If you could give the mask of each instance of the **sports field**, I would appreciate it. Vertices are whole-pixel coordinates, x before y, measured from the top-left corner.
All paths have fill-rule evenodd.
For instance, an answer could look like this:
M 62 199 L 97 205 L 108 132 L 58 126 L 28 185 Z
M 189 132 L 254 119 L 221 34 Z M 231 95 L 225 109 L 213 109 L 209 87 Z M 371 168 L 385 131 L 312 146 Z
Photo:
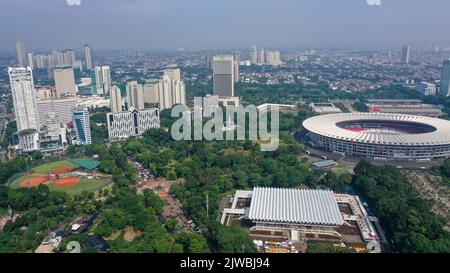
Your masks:
M 56 161 L 40 165 L 31 169 L 31 172 L 35 173 L 44 174 L 52 173 L 57 174 L 66 173 L 78 168 L 79 166 L 67 160 L 59 160 L 61 161 Z
M 65 192 L 70 195 L 80 195 L 83 191 L 94 192 L 101 189 L 107 185 L 107 183 L 101 180 L 96 179 L 92 179 L 72 177 L 67 177 L 55 181 L 55 182 L 48 185 L 49 189 L 52 191 L 57 191 L 61 192 L 61 191 Z

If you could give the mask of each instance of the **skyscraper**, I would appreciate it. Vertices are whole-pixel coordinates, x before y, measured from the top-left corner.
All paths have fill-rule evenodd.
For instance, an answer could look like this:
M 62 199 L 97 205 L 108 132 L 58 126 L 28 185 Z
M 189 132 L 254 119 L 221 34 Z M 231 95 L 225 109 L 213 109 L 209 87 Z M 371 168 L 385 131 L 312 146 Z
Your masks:
M 84 49 L 85 67 L 88 71 L 89 70 L 93 68 L 92 48 L 88 45 L 86 44 L 84 45 Z
M 98 66 L 90 70 L 91 74 L 92 85 L 91 90 L 92 88 L 92 94 L 94 95 L 98 95 L 103 94 L 102 77 L 102 71 L 101 67 Z
M 110 97 L 110 102 L 111 112 L 115 113 L 118 112 L 122 112 L 122 104 L 121 91 L 119 87 L 118 86 L 114 86 L 111 88 Z
M 19 147 L 25 151 L 30 151 L 39 149 L 38 136 L 38 131 L 37 133 L 38 126 L 36 100 L 36 94 L 34 86 L 32 70 L 30 67 L 25 68 L 21 67 L 19 68 L 8 68 L 8 71 L 10 82 L 13 102 L 14 112 L 16 120 L 19 139 Z
M 144 108 L 144 99 L 143 88 L 141 84 L 140 83 L 139 85 L 137 81 L 132 81 L 128 82 L 126 87 L 128 111 L 132 107 L 137 110 L 143 110 Z
M 445 60 L 443 64 L 443 67 L 441 81 L 440 86 L 439 95 L 446 96 L 450 96 L 450 60 Z
M 250 61 L 252 65 L 256 65 L 258 61 L 258 57 L 257 50 L 256 46 L 254 45 L 251 50 Z
M 81 145 L 87 145 L 92 144 L 89 113 L 87 108 L 88 107 L 84 106 L 73 107 L 73 127 L 75 132 L 76 138 L 76 144 Z
M 239 82 L 239 69 L 240 57 L 240 53 L 236 53 L 238 52 L 231 54 L 233 55 L 234 67 L 234 76 L 233 74 L 234 83 Z
M 27 58 L 25 50 L 25 46 L 23 42 L 19 39 L 16 44 L 16 50 L 18 63 L 19 67 L 23 67 L 27 66 Z
M 233 56 L 229 55 L 218 55 L 213 57 L 213 91 L 214 95 L 226 97 L 230 97 L 234 96 L 234 82 L 233 78 L 234 73 Z
M 64 68 L 55 68 L 54 72 L 56 95 L 57 98 L 66 97 L 68 96 L 75 97 L 77 92 L 77 88 L 75 82 L 74 71 L 72 67 L 66 67 Z
M 102 73 L 102 77 L 101 81 L 103 89 L 103 94 L 109 94 L 109 93 L 111 89 L 111 84 L 110 67 L 108 66 L 102 66 L 101 69 Z
M 28 53 L 27 56 L 27 60 L 28 66 L 32 69 L 34 69 L 33 54 L 34 53 Z
M 264 65 L 265 63 L 265 53 L 264 49 L 259 49 L 257 52 L 257 64 L 260 65 Z
M 409 64 L 410 56 L 410 46 L 405 46 L 402 48 L 402 52 L 401 63 L 404 64 Z

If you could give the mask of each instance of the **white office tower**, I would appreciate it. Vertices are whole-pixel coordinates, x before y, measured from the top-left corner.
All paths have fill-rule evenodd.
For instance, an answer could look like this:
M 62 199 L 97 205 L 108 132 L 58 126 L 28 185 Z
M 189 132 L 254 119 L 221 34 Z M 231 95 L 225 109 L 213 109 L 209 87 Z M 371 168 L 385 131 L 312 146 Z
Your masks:
M 76 139 L 75 143 L 78 145 L 87 145 L 92 144 L 89 113 L 87 107 L 83 106 L 79 106 L 74 108 L 73 109 L 73 115 L 72 113 L 73 121 L 73 126 L 75 133 Z
M 128 82 L 126 87 L 127 101 L 127 108 L 129 111 L 132 107 L 135 109 L 139 110 L 143 110 L 145 105 L 144 106 L 144 101 L 143 86 L 136 81 L 131 81 L 129 82 Z
M 103 94 L 109 94 L 111 89 L 111 84 L 110 67 L 108 66 L 103 66 L 101 67 L 102 75 L 102 82 Z
M 138 111 L 139 110 L 133 108 L 128 111 L 116 113 L 108 113 L 107 115 L 108 137 L 111 142 L 117 141 L 128 138 L 134 136 L 139 136 L 145 133 L 148 129 L 153 128 L 159 128 L 160 126 L 159 110 L 155 108 Z
M 252 65 L 257 65 L 258 61 L 258 55 L 256 46 L 254 45 L 251 50 L 250 57 L 251 66 Z
M 19 39 L 16 44 L 16 50 L 18 63 L 19 67 L 23 67 L 27 66 L 27 58 L 25 50 L 25 46 L 23 42 Z
M 54 50 L 52 53 L 55 59 L 55 66 L 58 67 L 65 67 L 72 66 L 75 61 L 76 57 L 75 58 L 75 53 L 73 50 L 67 49 L 69 50 L 59 51 Z
M 76 97 L 77 89 L 75 82 L 74 72 L 72 67 L 66 67 L 64 68 L 56 68 L 54 71 L 54 75 L 56 92 L 56 96 L 57 98 L 68 97 Z
M 34 59 L 34 67 L 38 69 L 42 69 L 47 67 L 47 57 L 46 55 L 38 54 L 40 55 L 35 55 L 33 59 Z
M 283 64 L 280 57 L 280 52 L 278 51 L 274 51 L 274 65 L 277 66 L 281 65 Z
M 445 60 L 443 64 L 443 67 L 441 81 L 440 86 L 439 95 L 444 96 L 450 96 L 450 60 Z
M 17 125 L 17 130 L 19 138 L 19 148 L 25 151 L 31 151 L 39 149 L 38 136 L 38 131 L 37 133 L 38 126 L 36 100 L 36 94 L 34 86 L 32 70 L 29 66 L 26 68 L 22 67 L 20 68 L 8 68 L 8 72 L 10 81 L 13 103 L 15 117 Z
M 159 81 L 158 79 L 154 79 L 152 80 L 146 80 L 146 82 L 143 87 L 144 93 L 144 102 L 150 104 L 158 104 L 159 102 L 159 88 L 158 90 Z
M 92 49 L 89 45 L 85 44 L 84 49 L 84 54 L 85 66 L 86 70 L 91 70 L 93 68 L 93 64 Z
M 410 58 L 410 46 L 406 46 L 402 47 L 402 52 L 401 63 L 404 64 L 409 64 Z
M 113 86 L 110 93 L 110 103 L 111 111 L 114 113 L 118 112 L 122 112 L 122 104 L 121 91 L 119 87 L 117 86 Z
M 171 78 L 172 79 L 179 81 L 181 80 L 181 76 L 180 69 L 178 68 L 166 68 L 164 71 L 164 75 L 165 75 Z
M 27 56 L 27 61 L 28 65 L 31 69 L 35 69 L 34 68 L 33 53 L 28 53 Z
M 234 82 L 233 78 L 234 72 L 233 56 L 229 55 L 218 55 L 213 57 L 213 91 L 214 95 L 222 96 L 226 97 L 230 97 L 234 96 Z
M 158 88 L 159 108 L 161 110 L 168 109 L 172 107 L 177 104 L 181 104 L 186 105 L 185 90 L 185 86 L 184 82 L 176 78 L 172 78 L 165 74 L 160 80 L 158 84 Z
M 257 64 L 260 65 L 264 65 L 265 63 L 265 53 L 264 49 L 259 49 L 257 53 L 258 57 L 257 60 Z

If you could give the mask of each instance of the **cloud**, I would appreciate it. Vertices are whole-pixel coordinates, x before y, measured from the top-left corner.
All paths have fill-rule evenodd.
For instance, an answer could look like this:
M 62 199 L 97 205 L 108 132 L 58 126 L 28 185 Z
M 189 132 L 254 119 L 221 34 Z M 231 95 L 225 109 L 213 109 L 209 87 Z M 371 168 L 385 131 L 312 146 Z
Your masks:
M 81 4 L 81 0 L 66 0 L 67 4 L 70 6 L 80 6 Z
M 381 0 L 366 0 L 368 5 L 371 6 L 380 6 L 381 4 Z

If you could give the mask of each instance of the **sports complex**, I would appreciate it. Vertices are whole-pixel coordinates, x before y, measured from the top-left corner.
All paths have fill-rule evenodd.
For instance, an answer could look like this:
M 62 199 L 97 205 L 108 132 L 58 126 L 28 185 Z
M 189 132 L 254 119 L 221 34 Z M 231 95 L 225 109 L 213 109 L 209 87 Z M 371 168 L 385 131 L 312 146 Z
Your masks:
M 99 165 L 99 161 L 84 159 L 69 159 L 67 160 L 60 160 L 42 164 L 32 168 L 26 172 L 18 174 L 11 178 L 9 182 L 9 187 L 17 189 L 18 188 L 28 188 L 37 187 L 42 184 L 48 186 L 50 191 L 60 191 L 65 192 L 70 195 L 76 195 L 80 194 L 84 191 L 90 192 L 94 192 L 107 186 L 110 182 L 110 178 L 96 171 Z
M 303 126 L 306 130 L 310 145 L 329 152 L 338 153 L 346 156 L 365 157 L 376 160 L 393 160 L 426 161 L 450 156 L 450 121 L 436 118 L 410 115 L 379 113 L 342 113 L 317 116 L 308 119 L 303 122 Z

